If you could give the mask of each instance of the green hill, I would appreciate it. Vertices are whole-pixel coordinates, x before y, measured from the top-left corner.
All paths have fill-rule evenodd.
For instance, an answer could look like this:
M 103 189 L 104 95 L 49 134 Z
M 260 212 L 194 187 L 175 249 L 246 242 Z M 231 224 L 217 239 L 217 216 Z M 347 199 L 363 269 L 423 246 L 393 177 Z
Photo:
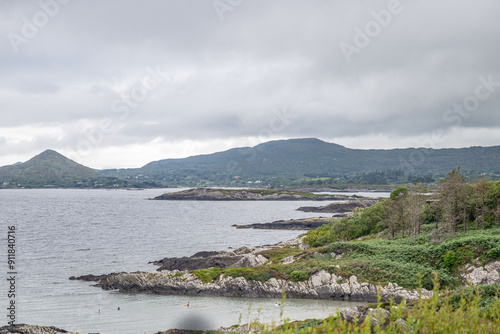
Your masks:
M 74 188 L 83 187 L 112 187 L 125 186 L 128 182 L 114 178 L 104 177 L 98 172 L 90 168 L 77 163 L 52 150 L 46 150 L 26 162 L 8 166 L 0 167 L 0 188 L 17 188 L 22 187 L 31 188 L 70 187 Z
M 144 178 L 170 185 L 231 184 L 242 185 L 249 181 L 269 182 L 277 179 L 281 183 L 299 179 L 312 180 L 318 184 L 345 182 L 363 184 L 384 184 L 399 180 L 419 181 L 418 177 L 431 180 L 437 177 L 442 177 L 452 169 L 460 167 L 464 174 L 483 174 L 500 175 L 500 146 L 488 147 L 475 147 L 456 149 L 430 149 L 418 148 L 383 150 L 370 150 L 350 149 L 340 145 L 324 142 L 316 138 L 271 141 L 252 147 L 235 148 L 222 152 L 179 159 L 168 159 L 152 162 L 139 169 L 106 170 L 101 172 L 105 175 L 133 178 Z

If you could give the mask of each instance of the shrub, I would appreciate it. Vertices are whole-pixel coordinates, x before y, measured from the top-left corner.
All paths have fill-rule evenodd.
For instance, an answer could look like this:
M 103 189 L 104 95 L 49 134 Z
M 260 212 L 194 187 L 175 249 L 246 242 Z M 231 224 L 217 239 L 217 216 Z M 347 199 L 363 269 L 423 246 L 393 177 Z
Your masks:
M 443 263 L 450 269 L 454 267 L 456 262 L 455 257 L 455 253 L 453 250 L 449 250 L 443 257 Z
M 309 279 L 309 276 L 308 272 L 299 270 L 297 270 L 292 272 L 291 271 L 290 277 L 293 281 L 297 282 L 301 281 L 305 281 Z
M 500 259 L 500 247 L 497 247 L 492 249 L 486 254 L 487 259 L 492 261 Z

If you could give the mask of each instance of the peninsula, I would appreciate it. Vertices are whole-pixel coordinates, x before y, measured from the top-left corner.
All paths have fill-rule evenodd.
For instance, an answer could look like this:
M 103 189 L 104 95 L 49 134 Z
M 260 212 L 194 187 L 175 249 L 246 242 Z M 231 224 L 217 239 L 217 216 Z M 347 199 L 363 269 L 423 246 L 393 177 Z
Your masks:
M 272 200 L 279 201 L 331 201 L 352 199 L 361 198 L 358 196 L 334 195 L 326 194 L 318 194 L 307 192 L 302 192 L 284 191 L 264 189 L 224 189 L 202 188 L 195 188 L 182 191 L 170 193 L 166 193 L 160 196 L 153 198 L 155 200 L 193 200 L 216 201 L 252 201 L 261 200 L 268 201 Z

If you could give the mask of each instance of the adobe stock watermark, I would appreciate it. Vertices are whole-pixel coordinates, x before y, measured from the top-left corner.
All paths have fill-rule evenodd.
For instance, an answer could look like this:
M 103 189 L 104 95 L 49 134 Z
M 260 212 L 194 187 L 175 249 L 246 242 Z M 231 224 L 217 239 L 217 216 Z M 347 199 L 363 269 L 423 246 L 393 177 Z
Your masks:
M 112 102 L 110 109 L 114 117 L 107 117 L 100 120 L 98 126 L 94 128 L 84 130 L 83 133 L 84 138 L 78 142 L 75 149 L 71 150 L 72 154 L 72 159 L 78 161 L 82 161 L 84 156 L 89 154 L 93 149 L 103 143 L 105 137 L 114 133 L 117 129 L 119 124 L 125 120 L 130 114 L 131 110 L 138 108 L 150 95 L 150 93 L 159 87 L 169 77 L 168 72 L 162 72 L 158 65 L 156 68 L 146 67 L 147 74 L 140 80 L 140 83 L 131 88 L 126 94 L 124 94 Z
M 254 160 L 257 156 L 257 150 L 255 146 L 270 140 L 275 136 L 280 133 L 284 131 L 291 123 L 293 118 L 296 116 L 294 112 L 289 110 L 285 106 L 282 110 L 276 109 L 273 110 L 273 115 L 270 119 L 268 125 L 260 130 L 257 137 L 257 143 L 249 146 L 254 146 L 249 149 L 239 149 L 239 154 L 244 156 L 249 155 L 245 160 L 246 162 L 250 162 Z M 231 174 L 238 173 L 241 169 L 239 162 L 235 160 L 230 160 L 226 165 L 226 172 Z
M 500 82 L 494 81 L 493 77 L 490 73 L 487 77 L 483 76 L 478 77 L 479 82 L 476 86 L 473 93 L 466 96 L 460 103 L 456 103 L 444 111 L 442 120 L 452 126 L 460 126 L 464 119 L 468 119 L 473 113 L 479 109 L 481 102 L 489 99 L 496 90 L 500 86 Z M 418 147 L 427 148 L 416 150 L 409 154 L 408 159 L 400 156 L 400 169 L 415 173 L 415 167 L 422 165 L 425 162 L 426 158 L 432 155 L 433 151 L 428 149 L 436 148 L 438 143 L 443 143 L 446 139 L 446 132 L 441 128 L 436 128 L 430 137 L 420 142 Z
M 221 21 L 224 21 L 226 13 L 229 12 L 233 12 L 236 8 L 242 4 L 243 0 L 213 0 L 212 4 L 218 16 Z
M 47 25 L 51 19 L 58 15 L 62 6 L 67 4 L 72 0 L 40 0 L 38 3 L 39 9 L 29 18 L 25 16 L 21 17 L 22 25 L 19 33 L 9 32 L 7 36 L 14 51 L 18 54 L 21 45 L 26 45 L 38 35 L 41 29 Z
M 390 0 L 387 5 L 387 9 L 383 9 L 378 11 L 371 10 L 370 14 L 373 19 L 367 22 L 362 29 L 356 25 L 353 29 L 355 33 L 352 44 L 342 41 L 339 46 L 347 62 L 351 63 L 353 54 L 360 54 L 362 50 L 368 47 L 371 43 L 373 39 L 380 35 L 384 28 L 388 27 L 392 21 L 394 16 L 401 14 L 403 12 L 404 8 L 400 0 Z

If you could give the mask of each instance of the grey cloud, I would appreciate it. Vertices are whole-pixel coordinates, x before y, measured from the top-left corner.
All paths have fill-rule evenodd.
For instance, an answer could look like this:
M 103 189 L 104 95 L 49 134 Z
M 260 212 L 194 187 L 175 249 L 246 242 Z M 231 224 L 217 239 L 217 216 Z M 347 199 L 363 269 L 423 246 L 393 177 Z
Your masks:
M 418 136 L 439 128 L 500 127 L 500 87 L 467 118 L 446 122 L 443 117 L 448 109 L 473 94 L 480 76 L 491 76 L 500 83 L 500 65 L 498 61 L 500 33 L 497 17 L 500 7 L 499 1 L 485 0 L 480 4 L 463 0 L 421 1 L 401 1 L 402 12 L 392 17 L 390 23 L 348 62 L 339 47 L 341 42 L 354 44 L 355 26 L 364 29 L 367 23 L 374 20 L 372 11 L 378 12 L 387 8 L 389 1 L 293 1 L 244 1 L 220 21 L 211 1 L 150 1 L 146 2 L 106 0 L 96 3 L 74 0 L 60 8 L 58 13 L 16 54 L 6 37 L 0 43 L 0 79 L 1 127 L 58 122 L 66 134 L 62 141 L 41 138 L 26 146 L 58 145 L 75 146 L 81 139 L 84 128 L 109 118 L 119 129 L 106 137 L 101 146 L 146 143 L 156 137 L 169 141 L 180 139 L 200 140 L 256 136 L 270 126 L 276 108 L 292 108 L 296 117 L 276 133 L 281 137 L 315 136 L 324 138 L 381 134 L 400 136 Z M 114 112 L 111 105 L 140 84 L 150 68 L 158 67 L 169 75 L 126 115 Z M 29 19 L 41 7 L 35 2 L 18 1 L 0 3 L 3 18 L 0 35 L 21 31 L 23 15 Z

